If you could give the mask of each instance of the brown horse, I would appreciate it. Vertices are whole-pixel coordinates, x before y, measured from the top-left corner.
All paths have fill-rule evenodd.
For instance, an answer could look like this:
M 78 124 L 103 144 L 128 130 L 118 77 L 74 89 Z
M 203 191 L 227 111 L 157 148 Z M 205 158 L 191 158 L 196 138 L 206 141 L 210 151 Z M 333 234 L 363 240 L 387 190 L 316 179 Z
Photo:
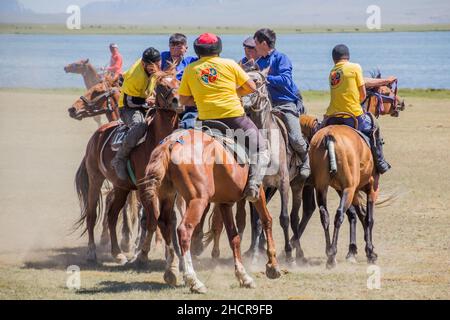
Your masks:
M 77 120 L 81 120 L 88 117 L 93 117 L 98 115 L 105 114 L 109 122 L 119 120 L 119 107 L 120 89 L 118 85 L 118 77 L 105 77 L 105 80 L 96 84 L 91 88 L 82 96 L 74 102 L 74 103 L 68 110 L 70 117 Z
M 64 71 L 67 73 L 81 74 L 83 78 L 85 85 L 86 89 L 90 89 L 94 86 L 102 81 L 102 76 L 99 75 L 92 64 L 89 63 L 89 59 L 85 59 L 83 60 L 77 61 L 68 65 L 64 67 Z M 101 120 L 100 115 L 92 117 L 100 127 L 101 125 Z
M 235 266 L 235 274 L 242 286 L 250 288 L 254 287 L 254 281 L 246 272 L 242 262 L 240 247 L 240 238 L 236 228 L 232 214 L 232 205 L 243 198 L 243 192 L 247 182 L 248 168 L 247 164 L 240 164 L 233 156 L 219 141 L 207 134 L 198 130 L 185 130 L 171 135 L 159 146 L 153 151 L 146 173 L 146 178 L 141 182 L 147 192 L 140 197 L 147 208 L 151 206 L 152 210 L 147 212 L 154 232 L 158 219 L 162 230 L 170 229 L 174 221 L 172 210 L 176 193 L 186 201 L 186 210 L 177 230 L 180 244 L 185 283 L 189 285 L 192 292 L 205 293 L 207 288 L 197 277 L 192 264 L 190 249 L 192 233 L 202 218 L 210 203 L 215 203 L 220 211 L 223 219 L 233 254 Z M 260 215 L 266 233 L 268 245 L 267 253 L 269 261 L 266 265 L 266 275 L 270 278 L 278 278 L 280 275 L 272 232 L 272 217 L 267 209 L 264 193 L 261 189 L 259 200 L 254 205 Z
M 142 194 L 143 190 L 135 185 L 131 180 L 127 181 L 120 180 L 110 162 L 114 158 L 115 153 L 110 146 L 112 133 L 118 126 L 118 122 L 112 122 L 99 128 L 93 135 L 88 143 L 85 155 L 77 172 L 75 180 L 76 188 L 79 197 L 81 209 L 81 217 L 76 225 L 81 226 L 86 220 L 86 228 L 84 232 L 89 232 L 88 261 L 96 261 L 96 249 L 94 237 L 94 229 L 97 218 L 97 208 L 101 207 L 101 187 L 106 178 L 113 186 L 111 203 L 107 212 L 111 241 L 111 251 L 114 258 L 121 263 L 126 263 L 127 259 L 121 252 L 117 242 L 117 237 L 115 228 L 119 212 L 125 202 L 130 191 L 138 189 L 138 193 Z M 156 106 L 148 111 L 147 121 L 148 127 L 145 141 L 134 149 L 130 156 L 130 165 L 133 169 L 136 179 L 143 179 L 145 172 L 145 168 L 151 153 L 159 141 L 160 141 L 178 127 L 178 116 L 176 112 L 178 105 L 178 98 L 176 90 L 179 83 L 175 78 L 173 72 L 165 73 L 161 72 L 157 74 L 156 99 Z
M 310 147 L 311 171 L 321 218 L 321 222 L 324 229 L 326 242 L 326 253 L 328 257 L 327 267 L 332 269 L 336 264 L 337 245 L 339 229 L 344 219 L 344 215 L 352 206 L 358 215 L 362 217 L 360 198 L 357 194 L 361 191 L 367 194 L 367 206 L 364 224 L 364 229 L 366 245 L 365 251 L 369 263 L 375 263 L 377 258 L 372 241 L 372 235 L 374 208 L 378 193 L 379 175 L 376 171 L 370 147 L 366 143 L 353 128 L 343 125 L 331 125 L 321 129 L 312 137 Z M 329 229 L 329 216 L 327 206 L 327 191 L 329 186 L 333 187 L 340 196 L 340 203 L 335 216 L 333 238 L 331 243 Z

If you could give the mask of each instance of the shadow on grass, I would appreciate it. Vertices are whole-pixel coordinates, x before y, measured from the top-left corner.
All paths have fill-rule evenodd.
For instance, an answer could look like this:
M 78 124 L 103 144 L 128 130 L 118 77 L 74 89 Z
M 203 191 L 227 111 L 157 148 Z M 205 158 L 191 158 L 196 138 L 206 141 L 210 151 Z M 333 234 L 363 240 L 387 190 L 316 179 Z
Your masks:
M 110 254 L 101 250 L 97 250 L 97 263 L 91 263 L 86 260 L 87 247 L 73 247 L 71 248 L 43 249 L 33 250 L 33 256 L 25 260 L 22 268 L 27 269 L 36 269 L 40 270 L 49 269 L 55 269 L 66 270 L 68 266 L 74 265 L 78 266 L 83 270 L 90 270 L 110 272 L 121 272 L 129 270 L 133 270 L 146 273 L 158 271 L 164 271 L 166 262 L 160 259 L 152 260 L 150 255 L 150 261 L 143 266 L 129 265 L 122 266 L 115 263 Z
M 98 284 L 98 288 L 86 289 L 77 290 L 77 294 L 86 295 L 96 294 L 101 293 L 121 293 L 135 291 L 160 291 L 164 289 L 173 289 L 168 285 L 163 283 L 155 282 L 135 282 L 127 283 L 115 281 L 103 281 Z

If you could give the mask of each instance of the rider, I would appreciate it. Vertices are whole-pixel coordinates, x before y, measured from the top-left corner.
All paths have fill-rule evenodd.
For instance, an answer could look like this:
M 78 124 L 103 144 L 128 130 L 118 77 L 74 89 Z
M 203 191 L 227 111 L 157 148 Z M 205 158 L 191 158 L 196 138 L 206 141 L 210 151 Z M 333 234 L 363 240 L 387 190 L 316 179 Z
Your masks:
M 112 164 L 116 171 L 118 177 L 123 180 L 128 178 L 126 162 L 131 151 L 137 144 L 141 137 L 145 134 L 147 126 L 145 119 L 145 114 L 148 108 L 154 105 L 155 99 L 153 95 L 156 84 L 155 78 L 151 76 L 161 69 L 161 57 L 160 53 L 157 49 L 150 47 L 144 51 L 141 59 L 137 60 L 131 68 L 125 72 L 123 76 L 124 80 L 121 90 L 121 94 L 119 102 L 120 117 L 124 123 L 129 129 L 129 131 L 116 155 L 112 162 Z
M 284 54 L 275 49 L 276 35 L 274 31 L 269 29 L 264 28 L 257 31 L 254 36 L 257 54 L 261 57 L 256 62 L 261 70 L 269 68 L 269 72 L 267 77 L 268 85 L 268 90 L 270 94 L 274 109 L 280 112 L 283 121 L 287 128 L 290 145 L 299 156 L 302 163 L 300 170 L 300 174 L 305 180 L 310 174 L 310 169 L 307 144 L 302 134 L 299 121 L 299 115 L 304 112 L 304 109 L 300 92 L 293 80 L 292 73 L 292 64 L 289 58 Z
M 244 65 L 248 63 L 255 63 L 258 57 L 258 55 L 255 46 L 256 46 L 255 41 L 252 37 L 247 37 L 243 42 L 244 54 L 246 55 L 239 61 L 239 65 L 243 66 Z
M 179 89 L 180 103 L 186 105 L 191 105 L 195 102 L 198 108 L 200 120 L 214 120 L 222 123 L 234 130 L 243 130 L 249 139 L 250 161 L 249 179 L 244 194 L 247 201 L 254 202 L 259 199 L 259 191 L 264 175 L 264 165 L 268 163 L 269 157 L 266 142 L 255 125 L 245 114 L 240 97 L 256 91 L 256 85 L 235 61 L 218 57 L 222 50 L 222 42 L 219 36 L 209 33 L 204 33 L 197 38 L 194 43 L 194 49 L 200 59 L 186 67 Z
M 114 74 L 122 74 L 122 70 L 123 60 L 122 56 L 119 52 L 118 45 L 114 43 L 111 43 L 109 47 L 111 53 L 110 66 L 105 70 Z
M 177 70 L 176 78 L 181 81 L 185 67 L 189 64 L 198 60 L 198 58 L 190 56 L 185 55 L 188 49 L 187 42 L 187 38 L 184 34 L 176 33 L 171 35 L 169 39 L 169 51 L 165 51 L 161 53 L 162 65 L 162 70 L 166 70 L 170 67 L 171 63 L 176 63 L 176 72 Z M 198 115 L 197 109 L 194 104 L 193 106 L 185 106 L 184 112 L 182 116 L 181 127 L 185 129 L 193 128 L 195 124 L 195 120 Z
M 361 106 L 361 102 L 366 98 L 366 90 L 361 65 L 349 62 L 350 57 L 349 48 L 345 45 L 341 44 L 334 47 L 332 53 L 332 57 L 335 64 L 329 75 L 331 97 L 329 106 L 326 112 L 326 125 L 339 124 L 345 124 L 354 127 L 354 120 L 348 116 L 333 116 L 333 114 L 340 112 L 345 112 L 354 115 L 358 121 L 358 130 L 362 132 L 370 138 L 371 148 L 375 162 L 377 171 L 382 174 L 389 170 L 391 167 L 384 158 L 382 146 L 383 142 L 381 138 L 379 126 L 377 122 L 372 122 L 373 117 L 364 112 Z

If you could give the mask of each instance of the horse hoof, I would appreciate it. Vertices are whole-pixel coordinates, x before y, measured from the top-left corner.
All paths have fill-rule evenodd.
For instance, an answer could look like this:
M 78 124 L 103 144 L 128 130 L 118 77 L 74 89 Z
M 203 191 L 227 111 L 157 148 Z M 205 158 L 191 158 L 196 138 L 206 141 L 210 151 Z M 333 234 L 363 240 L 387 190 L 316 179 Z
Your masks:
M 298 265 L 303 266 L 308 265 L 309 263 L 308 259 L 307 259 L 303 256 L 298 256 L 300 257 L 296 257 L 296 261 Z
M 175 274 L 170 270 L 166 270 L 164 274 L 164 281 L 170 286 L 175 287 L 177 284 L 177 275 Z
M 357 261 L 355 256 L 351 254 L 349 254 L 348 256 L 347 254 L 346 260 L 348 263 L 353 264 L 357 264 Z
M 195 285 L 190 288 L 190 290 L 192 293 L 201 294 L 205 294 L 207 293 L 207 289 L 205 285 L 201 284 L 199 285 Z
M 122 265 L 123 266 L 127 264 L 128 262 L 128 260 L 124 254 L 121 253 L 115 256 L 114 257 L 114 258 L 118 264 Z
M 87 257 L 87 262 L 90 264 L 95 264 L 97 263 L 97 259 L 96 252 L 94 251 L 90 251 L 92 252 L 88 252 Z
M 211 255 L 212 258 L 215 259 L 219 259 L 220 257 L 220 250 L 218 249 L 213 249 Z
M 335 258 L 329 258 L 326 264 L 326 268 L 329 270 L 335 268 L 337 264 L 337 262 Z
M 254 289 L 256 288 L 256 284 L 254 280 L 250 278 L 249 280 L 245 281 L 244 281 L 240 283 L 241 287 L 250 289 Z
M 373 254 L 373 256 L 367 258 L 368 264 L 375 265 L 377 260 L 377 255 L 375 254 Z
M 149 262 L 148 257 L 144 258 L 143 257 L 142 255 L 136 255 L 133 259 L 126 263 L 127 266 L 133 267 L 139 269 L 143 269 L 147 267 L 148 267 Z
M 281 273 L 278 267 L 278 266 L 273 267 L 275 266 L 266 265 L 266 276 L 270 279 L 276 279 L 280 277 L 281 277 Z

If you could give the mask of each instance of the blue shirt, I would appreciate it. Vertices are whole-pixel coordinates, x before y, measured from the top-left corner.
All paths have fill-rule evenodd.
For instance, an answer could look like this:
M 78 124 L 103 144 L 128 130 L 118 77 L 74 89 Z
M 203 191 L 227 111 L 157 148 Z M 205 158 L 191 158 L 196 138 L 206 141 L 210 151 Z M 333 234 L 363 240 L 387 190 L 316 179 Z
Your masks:
M 187 56 L 185 57 L 183 57 L 183 58 L 177 66 L 176 69 L 177 73 L 176 78 L 181 81 L 184 71 L 187 65 L 198 60 L 198 57 Z M 161 62 L 162 70 L 166 70 L 169 66 L 169 62 L 172 62 L 172 57 L 171 59 L 170 51 L 165 51 L 161 53 Z
M 297 94 L 299 90 L 293 80 L 292 73 L 292 64 L 290 60 L 286 55 L 275 50 L 273 50 L 268 56 L 259 58 L 256 62 L 260 69 L 263 70 L 270 67 L 267 79 L 268 83 L 268 90 L 274 103 L 279 103 L 290 102 L 297 103 L 298 99 Z

